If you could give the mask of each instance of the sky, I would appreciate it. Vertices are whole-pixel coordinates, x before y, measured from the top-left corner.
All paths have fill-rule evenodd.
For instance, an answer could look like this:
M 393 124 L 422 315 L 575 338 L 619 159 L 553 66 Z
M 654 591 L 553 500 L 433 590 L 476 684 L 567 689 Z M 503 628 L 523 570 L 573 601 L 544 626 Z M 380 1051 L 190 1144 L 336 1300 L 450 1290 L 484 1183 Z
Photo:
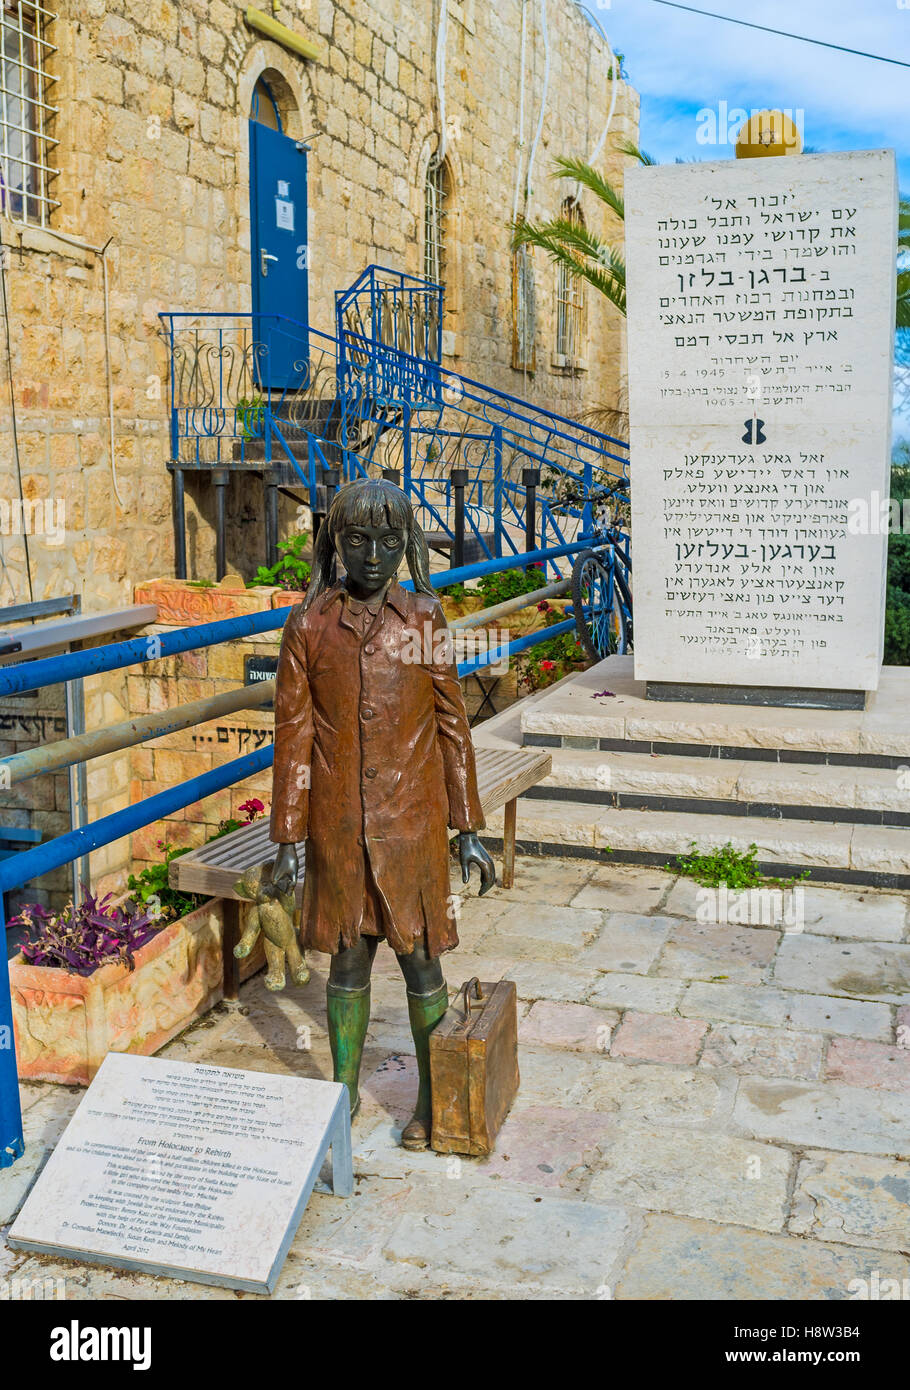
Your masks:
M 731 141 L 712 145 L 700 142 L 697 134 L 710 129 L 704 111 L 714 111 L 720 136 L 726 135 L 721 102 L 729 113 L 734 110 L 789 109 L 803 132 L 805 144 L 818 151 L 894 148 L 897 156 L 901 192 L 910 197 L 910 69 L 751 29 L 669 7 L 654 0 L 582 0 L 606 32 L 614 51 L 623 53 L 626 77 L 641 95 L 640 146 L 661 163 L 694 158 L 706 160 L 734 157 Z M 910 0 L 760 0 L 686 0 L 694 7 L 910 63 Z M 910 414 L 895 417 L 895 437 L 910 437 Z

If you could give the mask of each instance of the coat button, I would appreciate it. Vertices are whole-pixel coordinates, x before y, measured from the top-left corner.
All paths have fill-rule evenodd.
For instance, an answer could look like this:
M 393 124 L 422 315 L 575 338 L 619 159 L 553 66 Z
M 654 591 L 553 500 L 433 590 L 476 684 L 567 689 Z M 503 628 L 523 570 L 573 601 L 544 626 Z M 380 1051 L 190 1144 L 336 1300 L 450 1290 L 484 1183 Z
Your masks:
M 377 774 L 377 768 L 369 767 L 365 769 L 365 776 L 368 778 L 374 778 Z
M 362 712 L 362 718 L 367 721 L 373 717 L 373 711 L 370 709 L 364 709 Z
M 371 645 L 364 647 L 364 651 L 366 655 L 372 655 L 375 651 L 375 647 Z

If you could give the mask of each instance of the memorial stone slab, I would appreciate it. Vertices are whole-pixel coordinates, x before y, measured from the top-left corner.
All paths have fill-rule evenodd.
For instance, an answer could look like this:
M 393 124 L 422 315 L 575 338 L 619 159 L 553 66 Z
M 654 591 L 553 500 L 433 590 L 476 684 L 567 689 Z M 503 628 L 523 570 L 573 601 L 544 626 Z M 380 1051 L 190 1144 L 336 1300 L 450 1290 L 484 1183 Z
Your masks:
M 640 557 L 635 570 L 635 677 L 656 684 L 864 692 L 876 689 L 882 660 L 889 487 L 897 190 L 893 151 L 876 151 L 630 168 L 625 180 L 633 556 Z
M 23 1206 L 7 1238 L 13 1248 L 260 1293 L 272 1292 L 328 1148 L 332 1148 L 333 1191 L 341 1197 L 352 1194 L 349 1099 L 343 1084 L 113 1053 L 106 1057 Z

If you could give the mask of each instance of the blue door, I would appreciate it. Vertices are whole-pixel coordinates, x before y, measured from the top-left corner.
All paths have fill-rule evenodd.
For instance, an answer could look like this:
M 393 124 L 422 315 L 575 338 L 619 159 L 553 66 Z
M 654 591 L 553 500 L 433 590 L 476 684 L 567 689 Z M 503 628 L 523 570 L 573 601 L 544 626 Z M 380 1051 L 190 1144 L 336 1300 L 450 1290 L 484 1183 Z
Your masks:
M 256 364 L 257 383 L 264 389 L 278 390 L 295 389 L 305 376 L 308 356 L 308 332 L 307 159 L 305 150 L 293 139 L 255 120 L 249 122 L 250 140 L 252 311 L 261 316 L 256 322 L 255 338 L 263 345 Z

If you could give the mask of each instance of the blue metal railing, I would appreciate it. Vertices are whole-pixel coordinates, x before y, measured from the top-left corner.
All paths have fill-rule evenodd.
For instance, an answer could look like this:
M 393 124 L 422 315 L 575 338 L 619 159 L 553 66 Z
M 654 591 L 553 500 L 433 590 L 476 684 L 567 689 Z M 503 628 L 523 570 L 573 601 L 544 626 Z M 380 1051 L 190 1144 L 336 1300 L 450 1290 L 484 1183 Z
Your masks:
M 582 515 L 553 514 L 561 479 L 588 489 L 628 474 L 628 449 L 622 440 L 439 366 L 438 344 L 430 339 L 426 311 L 413 308 L 429 295 L 435 304 L 438 285 L 371 266 L 350 289 L 337 295 L 338 337 L 331 337 L 286 317 L 249 314 L 162 314 L 170 355 L 171 456 L 182 467 L 259 466 L 285 463 L 307 491 L 314 509 L 323 468 L 337 468 L 345 481 L 396 468 L 425 528 L 454 538 L 449 477 L 452 467 L 468 469 L 467 524 L 488 559 L 519 551 L 524 543 L 522 470 L 533 467 L 542 473 L 538 504 L 540 535 L 568 539 L 582 527 Z M 296 364 L 276 389 L 264 390 L 271 361 Z M 425 356 L 406 350 L 402 342 L 422 347 Z
M 338 344 L 339 390 L 347 393 L 352 382 L 364 386 L 371 397 L 417 404 L 437 405 L 441 399 L 443 288 L 439 284 L 378 265 L 371 265 L 345 290 L 336 292 L 336 335 Z

